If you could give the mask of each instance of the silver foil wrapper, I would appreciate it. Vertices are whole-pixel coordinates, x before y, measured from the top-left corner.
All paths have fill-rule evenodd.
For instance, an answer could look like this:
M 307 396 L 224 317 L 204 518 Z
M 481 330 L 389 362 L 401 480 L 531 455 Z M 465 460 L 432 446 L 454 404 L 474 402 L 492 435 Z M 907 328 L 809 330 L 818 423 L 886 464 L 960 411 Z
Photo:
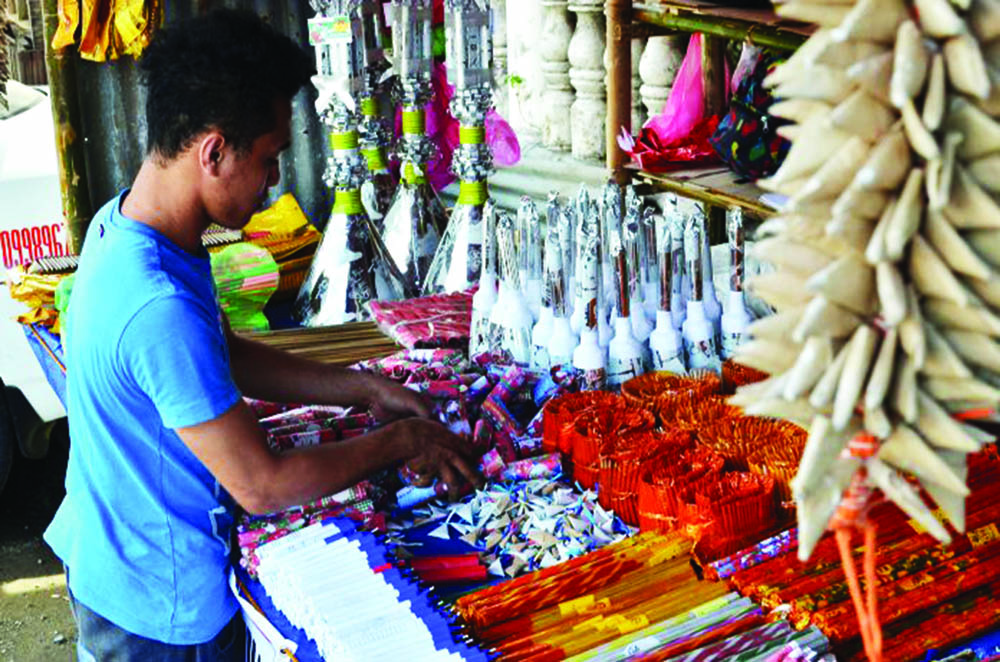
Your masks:
M 361 185 L 362 199 L 365 209 L 377 232 L 381 235 L 384 229 L 384 219 L 391 205 L 397 186 L 396 180 L 390 172 L 386 171 L 378 172 L 368 171 L 366 181 Z
M 374 91 L 386 70 L 391 66 L 386 56 L 385 32 L 386 26 L 382 0 L 362 0 L 361 8 L 362 31 L 365 45 L 364 58 L 364 68 L 368 91 Z
M 331 215 L 307 277 L 300 290 L 294 306 L 294 314 L 304 326 L 327 326 L 368 318 L 366 305 L 372 299 L 400 298 L 403 294 L 399 275 L 393 273 L 392 263 L 377 234 L 364 214 L 351 214 L 335 213 Z
M 702 281 L 703 275 L 702 246 L 703 242 L 702 237 L 703 227 L 693 214 L 688 220 L 684 233 L 684 252 L 687 269 L 691 276 L 691 300 L 696 301 L 702 300 Z
M 447 223 L 447 216 L 444 206 L 429 183 L 409 183 L 404 180 L 400 183 L 383 224 L 382 239 L 391 257 L 402 276 L 407 297 L 417 297 L 424 289 L 437 248 Z
M 673 245 L 670 226 L 663 216 L 655 216 L 656 237 L 655 244 L 657 255 L 657 261 L 659 276 L 659 311 L 671 311 L 674 278 L 673 277 L 674 264 L 673 255 Z
M 738 207 L 728 208 L 726 216 L 728 240 L 730 256 L 730 290 L 736 292 L 743 291 L 745 261 L 744 250 L 744 234 L 743 211 Z
M 458 89 L 468 89 L 473 87 L 490 85 L 492 81 L 492 15 L 488 3 L 475 0 L 446 0 L 445 12 L 446 62 L 448 80 Z
M 478 282 L 483 258 L 483 240 L 484 230 L 482 205 L 457 204 L 453 209 L 450 220 L 431 263 L 424 284 L 423 293 L 453 292 L 468 289 Z
M 398 76 L 402 87 L 405 101 L 421 107 L 428 102 L 432 93 L 431 80 L 433 65 L 432 38 L 432 0 L 392 0 L 391 9 L 394 13 L 392 30 L 393 40 L 393 69 Z

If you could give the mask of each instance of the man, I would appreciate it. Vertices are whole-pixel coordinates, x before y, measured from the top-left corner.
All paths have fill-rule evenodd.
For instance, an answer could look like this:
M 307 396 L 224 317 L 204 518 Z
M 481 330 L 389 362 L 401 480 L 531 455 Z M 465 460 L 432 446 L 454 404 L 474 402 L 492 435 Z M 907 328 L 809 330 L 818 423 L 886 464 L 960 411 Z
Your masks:
M 430 419 L 426 402 L 405 388 L 372 376 L 302 360 L 232 334 L 215 302 L 209 260 L 199 237 L 212 221 L 230 229 L 243 227 L 279 179 L 278 156 L 290 143 L 291 99 L 314 72 L 310 55 L 251 15 L 227 10 L 160 32 L 140 62 L 147 89 L 148 152 L 132 186 L 103 207 L 91 223 L 76 279 L 66 338 L 69 425 L 72 441 L 64 501 L 44 537 L 64 563 L 79 634 L 80 661 L 208 661 L 236 659 L 243 639 L 236 603 L 226 587 L 233 499 L 250 513 L 268 512 L 340 491 L 379 469 L 405 460 L 422 476 L 438 475 L 450 488 L 478 479 L 459 439 Z M 280 455 L 269 453 L 264 433 L 242 397 L 371 407 L 378 418 L 395 421 L 364 437 Z

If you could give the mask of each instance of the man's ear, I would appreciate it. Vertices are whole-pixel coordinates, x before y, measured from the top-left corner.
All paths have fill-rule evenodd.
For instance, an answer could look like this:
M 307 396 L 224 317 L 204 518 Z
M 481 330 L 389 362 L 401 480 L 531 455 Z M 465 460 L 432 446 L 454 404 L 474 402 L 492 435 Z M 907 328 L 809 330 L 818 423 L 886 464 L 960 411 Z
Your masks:
M 222 162 L 224 154 L 224 150 L 227 146 L 225 138 L 219 131 L 209 131 L 203 135 L 198 144 L 198 155 L 199 165 L 203 172 L 212 176 L 218 176 L 220 173 L 220 166 Z

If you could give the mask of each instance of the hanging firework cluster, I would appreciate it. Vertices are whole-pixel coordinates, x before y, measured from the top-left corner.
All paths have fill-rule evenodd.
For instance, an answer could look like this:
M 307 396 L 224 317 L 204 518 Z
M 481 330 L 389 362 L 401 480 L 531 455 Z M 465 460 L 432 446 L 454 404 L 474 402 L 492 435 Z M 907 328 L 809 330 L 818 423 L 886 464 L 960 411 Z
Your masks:
M 369 172 L 359 152 L 358 109 L 362 100 L 372 96 L 365 68 L 368 52 L 364 36 L 360 0 L 320 0 L 312 4 L 318 15 L 309 21 L 310 41 L 315 48 L 318 74 L 312 79 L 319 92 L 316 107 L 321 120 L 330 128 L 330 142 L 333 153 L 325 175 L 327 185 L 335 189 L 334 206 L 311 269 L 298 295 L 294 311 L 305 326 L 316 326 L 338 324 L 366 317 L 365 303 L 375 298 L 395 299 L 403 296 L 402 278 L 364 208 L 361 191 Z
M 401 180 L 392 203 L 384 219 L 383 238 L 390 254 L 403 276 L 406 296 L 418 296 L 423 288 L 440 239 L 447 223 L 446 211 L 426 177 L 428 165 L 436 153 L 436 148 L 426 133 L 426 106 L 433 96 L 432 75 L 433 63 L 431 34 L 432 0 L 393 0 L 393 70 L 399 81 L 402 110 L 402 136 L 396 147 L 395 156 L 401 163 Z
M 493 171 L 492 153 L 485 140 L 485 117 L 493 105 L 491 12 L 487 0 L 445 0 L 446 58 L 448 79 L 456 88 L 450 104 L 451 112 L 460 122 L 459 136 L 460 144 L 453 157 L 452 169 L 459 179 L 459 195 L 452 213 L 449 226 L 440 243 L 423 286 L 424 293 L 465 290 L 478 281 L 482 264 L 483 226 L 483 208 L 487 198 L 487 178 Z

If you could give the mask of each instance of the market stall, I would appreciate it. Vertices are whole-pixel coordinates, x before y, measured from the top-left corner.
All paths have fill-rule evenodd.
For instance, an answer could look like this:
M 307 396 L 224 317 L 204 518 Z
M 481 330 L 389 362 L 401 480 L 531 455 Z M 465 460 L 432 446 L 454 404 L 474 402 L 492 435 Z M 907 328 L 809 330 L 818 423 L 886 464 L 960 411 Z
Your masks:
M 326 181 L 335 196 L 323 233 L 311 226 L 293 198 L 283 197 L 240 233 L 206 232 L 220 302 L 235 327 L 278 348 L 387 377 L 427 396 L 439 421 L 476 450 L 483 487 L 425 480 L 405 465 L 373 475 L 341 493 L 270 514 L 239 513 L 231 585 L 244 611 L 253 661 L 390 659 L 547 660 L 987 660 L 1000 653 L 1000 515 L 995 504 L 1000 462 L 989 427 L 1000 399 L 997 302 L 997 130 L 992 43 L 1000 34 L 1000 8 L 992 2 L 858 0 L 856 4 L 787 1 L 776 12 L 679 3 L 635 6 L 638 21 L 692 32 L 686 79 L 702 96 L 669 101 L 665 114 L 619 137 L 625 103 L 610 103 L 608 166 L 621 179 L 634 172 L 634 187 L 613 179 L 604 187 L 505 210 L 488 197 L 498 126 L 492 110 L 492 24 L 485 0 L 444 0 L 445 68 L 435 67 L 431 0 L 325 2 L 308 24 L 318 66 L 316 111 L 330 137 Z M 72 258 L 34 261 L 12 272 L 12 291 L 27 304 L 25 331 L 58 392 L 65 377 L 57 318 L 72 314 Z M 369 412 L 303 403 L 249 402 L 275 454 L 356 438 L 379 426 Z M 436 124 L 453 123 L 450 167 L 460 183 L 457 204 L 446 211 L 434 186 Z M 399 141 L 388 151 L 392 112 L 378 109 L 389 79 L 398 84 Z M 711 73 L 726 72 L 724 38 L 744 47 L 731 85 Z M 632 3 L 609 3 L 609 32 L 630 26 Z M 622 91 L 621 41 L 615 33 L 609 90 Z M 764 130 L 737 114 L 752 99 Z M 386 49 L 383 8 L 391 20 L 392 50 Z

